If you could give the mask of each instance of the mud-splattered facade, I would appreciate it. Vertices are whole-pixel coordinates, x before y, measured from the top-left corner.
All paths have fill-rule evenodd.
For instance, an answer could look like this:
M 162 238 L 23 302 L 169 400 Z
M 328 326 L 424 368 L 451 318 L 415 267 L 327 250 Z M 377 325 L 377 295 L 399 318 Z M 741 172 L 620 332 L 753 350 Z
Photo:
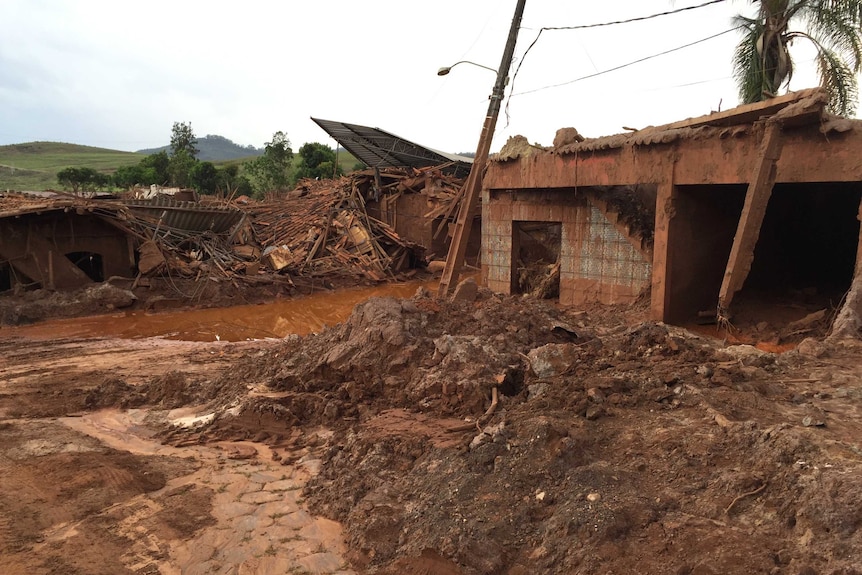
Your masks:
M 651 287 L 651 316 L 663 321 L 687 321 L 706 310 L 715 310 L 719 294 L 762 293 L 767 298 L 778 297 L 782 290 L 808 291 L 840 299 L 852 279 L 859 235 L 858 211 L 862 194 L 862 122 L 831 118 L 824 114 L 822 93 L 813 90 L 674 124 L 611 137 L 561 144 L 552 149 L 500 155 L 489 167 L 483 186 L 483 278 L 489 287 L 502 293 L 517 293 L 520 222 L 543 222 L 560 224 L 560 300 L 563 304 L 632 302 L 646 287 Z M 626 189 L 635 203 L 613 202 Z

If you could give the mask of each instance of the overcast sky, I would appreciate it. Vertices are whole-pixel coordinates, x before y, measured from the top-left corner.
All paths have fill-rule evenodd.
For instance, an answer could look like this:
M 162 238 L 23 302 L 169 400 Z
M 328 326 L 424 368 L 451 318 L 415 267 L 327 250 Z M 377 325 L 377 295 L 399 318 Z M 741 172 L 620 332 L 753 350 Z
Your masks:
M 130 151 L 167 144 L 173 121 L 191 122 L 196 135 L 220 134 L 242 145 L 262 146 L 277 129 L 287 133 L 295 149 L 310 140 L 335 145 L 309 118 L 316 117 L 377 127 L 426 146 L 450 152 L 474 151 L 495 77 L 492 72 L 463 63 L 443 78 L 435 75 L 438 68 L 463 59 L 498 68 L 516 0 L 369 0 L 235 1 L 150 0 L 143 2 L 108 0 L 0 0 L 0 145 L 38 140 L 70 142 Z M 546 31 L 524 59 L 525 52 L 542 27 L 571 26 L 624 19 L 700 4 L 705 0 L 621 0 L 591 1 L 527 0 L 512 71 L 524 60 L 508 103 L 509 118 L 501 114 L 492 150 L 498 150 L 509 136 L 521 133 L 534 143 L 550 144 L 558 127 L 574 126 L 588 138 L 617 133 L 623 128 L 660 124 L 736 106 L 738 100 L 729 65 L 739 32 L 731 32 L 679 51 L 589 79 L 571 81 L 730 30 L 732 14 L 752 11 L 748 0 L 737 0 L 643 22 L 577 31 Z M 798 67 L 791 89 L 815 85 L 811 53 L 801 43 L 792 48 Z

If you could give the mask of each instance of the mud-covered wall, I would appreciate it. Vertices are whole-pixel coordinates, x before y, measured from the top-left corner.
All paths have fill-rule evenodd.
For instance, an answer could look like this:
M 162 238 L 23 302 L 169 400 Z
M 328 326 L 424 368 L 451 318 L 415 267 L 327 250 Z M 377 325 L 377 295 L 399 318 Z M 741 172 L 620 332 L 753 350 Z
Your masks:
M 66 257 L 67 254 L 87 252 L 101 256 L 101 270 L 105 279 L 112 276 L 128 277 L 133 274 L 135 265 L 133 247 L 128 236 L 93 215 L 70 213 L 57 211 L 45 214 L 32 214 L 19 217 L 7 217 L 0 222 L 0 260 L 7 261 L 14 270 L 17 277 L 25 278 L 42 286 L 69 289 L 84 285 L 92 280 Z
M 444 222 L 443 217 L 431 219 L 425 215 L 437 207 L 437 203 L 421 193 L 410 193 L 401 195 L 383 209 L 380 201 L 370 201 L 367 205 L 367 211 L 370 216 L 392 225 L 399 236 L 425 247 L 426 253 L 434 259 L 445 259 L 448 253 L 449 239 L 445 231 L 434 237 L 438 229 Z M 481 221 L 478 217 L 474 222 L 466 254 L 466 262 L 472 265 L 477 264 L 481 243 Z
M 513 243 L 513 222 L 561 222 L 560 279 L 560 303 L 567 305 L 577 305 L 587 302 L 616 303 L 632 302 L 650 282 L 651 265 L 601 212 L 589 204 L 585 197 L 570 189 L 544 190 L 483 190 L 482 276 L 486 286 L 495 291 L 510 294 L 514 292 L 513 254 L 516 247 Z

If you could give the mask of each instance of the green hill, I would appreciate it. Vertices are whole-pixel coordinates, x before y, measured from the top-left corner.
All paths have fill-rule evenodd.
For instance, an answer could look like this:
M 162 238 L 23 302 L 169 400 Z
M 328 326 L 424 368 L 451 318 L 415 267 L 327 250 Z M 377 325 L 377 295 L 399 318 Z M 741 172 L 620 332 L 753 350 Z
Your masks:
M 26 143 L 0 146 L 0 190 L 37 190 L 55 189 L 59 187 L 56 178 L 56 173 L 68 167 L 89 167 L 109 174 L 119 167 L 138 163 L 144 157 L 137 153 L 66 143 L 50 142 L 30 142 Z
M 264 150 L 250 146 L 242 146 L 233 142 L 229 139 L 218 135 L 208 135 L 202 138 L 198 138 L 196 147 L 200 150 L 196 158 L 202 161 L 216 162 L 257 156 L 262 155 Z M 164 151 L 170 152 L 170 146 L 163 146 L 163 147 L 139 150 L 138 153 L 147 155 Z

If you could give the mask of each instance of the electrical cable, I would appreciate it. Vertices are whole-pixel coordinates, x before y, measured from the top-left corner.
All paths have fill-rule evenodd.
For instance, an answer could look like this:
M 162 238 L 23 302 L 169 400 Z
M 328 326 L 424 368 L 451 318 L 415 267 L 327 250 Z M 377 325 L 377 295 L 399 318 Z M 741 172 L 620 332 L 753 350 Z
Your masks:
M 539 35 L 546 30 L 571 30 L 595 28 L 600 27 L 637 22 L 680 13 L 705 7 L 727 1 L 728 0 L 711 0 L 697 5 L 680 8 L 650 15 L 615 21 L 583 25 L 559 27 L 542 27 L 539 31 Z
M 564 27 L 541 27 L 535 38 L 521 57 L 509 87 L 509 95 L 504 110 L 507 120 L 507 127 L 509 123 L 509 105 L 512 95 L 521 95 L 514 93 L 515 83 L 519 72 L 525 60 L 527 55 L 536 44 L 544 31 L 549 30 L 573 30 L 595 28 L 643 21 L 693 10 L 724 2 L 727 0 L 710 0 L 697 5 L 671 10 L 659 13 L 616 21 Z M 650 57 L 609 70 L 600 72 L 589 76 L 558 85 L 564 85 L 616 70 L 650 58 Z M 528 93 L 559 86 L 556 85 L 529 91 L 523 93 Z M 651 57 L 656 57 L 665 54 L 658 54 Z M 738 28 L 734 28 L 723 33 L 729 32 Z M 690 46 L 688 45 L 676 49 L 680 49 Z M 672 50 L 665 53 L 669 53 L 676 50 Z M 701 41 L 712 39 L 708 38 Z
M 523 95 L 567 85 L 609 73 L 615 71 L 652 59 L 678 51 L 707 41 L 724 35 L 742 28 L 738 26 L 712 35 L 683 45 L 654 54 L 640 58 L 636 60 L 594 73 L 561 83 L 549 85 L 542 87 L 515 93 L 510 93 L 509 97 Z

